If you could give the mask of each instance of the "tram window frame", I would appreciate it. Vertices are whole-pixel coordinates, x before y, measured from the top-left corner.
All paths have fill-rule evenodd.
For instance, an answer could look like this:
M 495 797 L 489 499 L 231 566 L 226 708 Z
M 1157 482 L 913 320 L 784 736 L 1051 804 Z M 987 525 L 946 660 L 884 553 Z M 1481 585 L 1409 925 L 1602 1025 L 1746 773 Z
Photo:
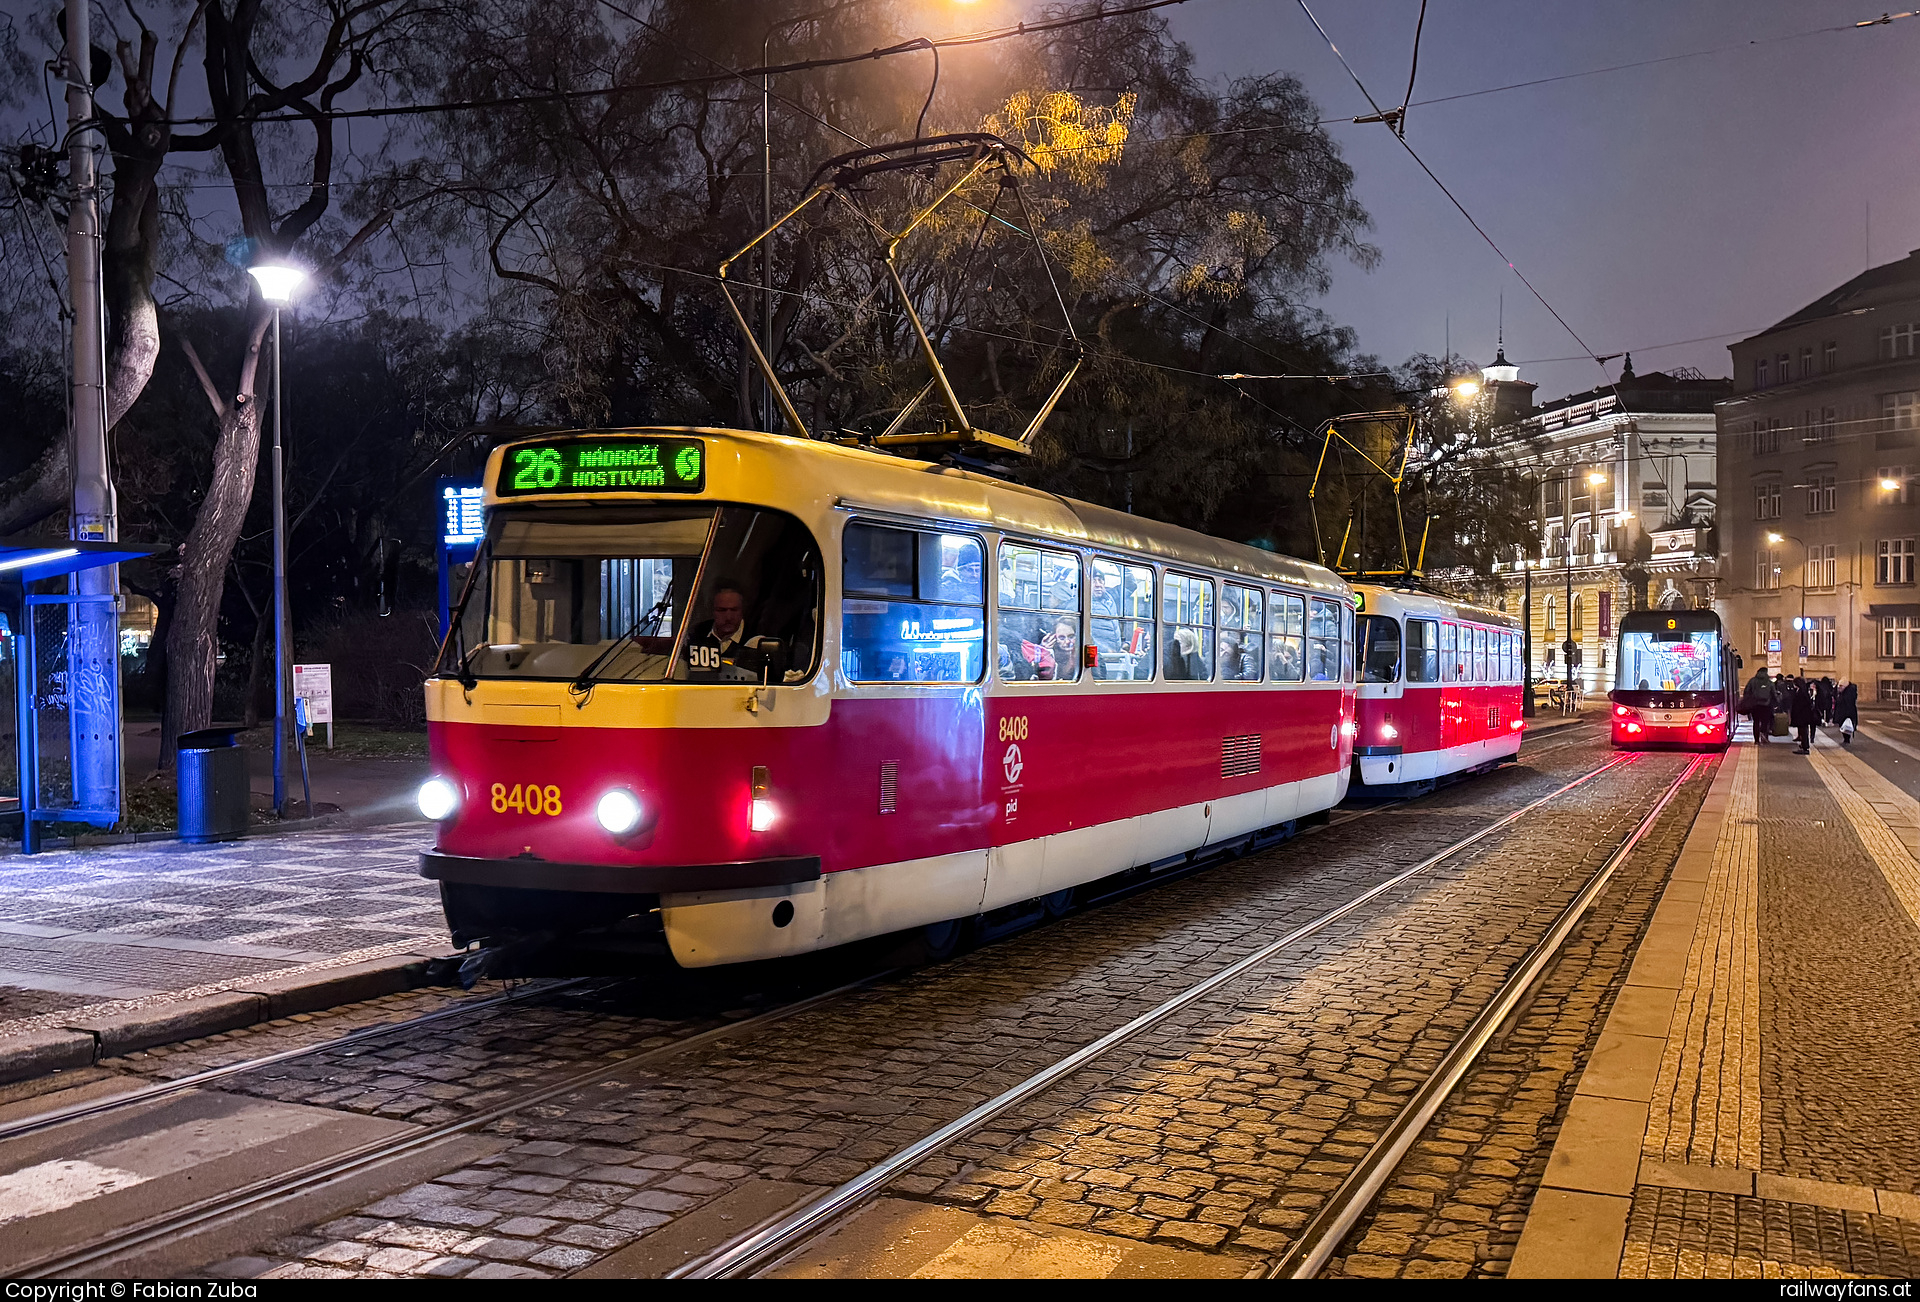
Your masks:
M 1164 569 L 1161 574 L 1161 654 L 1164 680 L 1171 682 L 1214 681 L 1217 613 L 1215 606 L 1215 584 L 1212 577 Z M 1194 656 L 1204 673 L 1196 675 L 1190 672 L 1191 666 L 1183 663 L 1183 674 L 1171 674 L 1168 657 L 1180 643 L 1178 635 L 1182 630 L 1193 633 L 1200 644 L 1195 650 L 1178 654 Z M 1179 615 L 1194 613 L 1193 598 L 1202 594 L 1203 620 L 1184 620 Z
M 1272 589 L 1268 592 L 1269 682 L 1300 683 L 1306 682 L 1306 598 L 1300 594 Z M 1290 676 L 1281 676 L 1290 649 L 1296 671 Z
M 931 523 L 916 526 L 895 520 L 851 519 L 843 530 L 840 546 L 841 570 L 839 670 L 848 682 L 861 685 L 949 686 L 979 684 L 986 675 L 985 641 L 988 627 L 984 573 L 987 543 L 982 535 L 942 528 Z M 934 611 L 963 611 L 972 614 L 974 627 L 952 629 L 962 643 L 974 640 L 963 635 L 977 630 L 980 643 L 972 677 L 894 677 L 888 672 L 903 652 L 887 657 L 887 671 L 881 671 L 879 654 L 870 668 L 883 674 L 872 678 L 850 666 L 849 654 L 858 656 L 864 648 L 853 647 L 849 621 L 857 617 L 879 616 L 889 623 L 900 617 L 901 607 L 913 611 L 933 628 Z M 858 530 L 905 534 L 913 538 L 910 576 L 863 574 L 871 587 L 856 587 L 853 569 L 847 564 L 848 548 Z M 978 548 L 982 572 L 973 600 L 948 582 L 941 545 L 952 539 Z M 954 568 L 959 583 L 966 583 L 964 558 Z M 913 673 L 913 653 L 904 653 L 906 673 Z M 960 664 L 964 675 L 967 648 L 962 647 Z
M 1089 631 L 1086 644 L 1096 648 L 1096 660 L 1088 676 L 1095 681 L 1115 683 L 1152 681 L 1156 678 L 1159 653 L 1156 611 L 1156 579 L 1152 565 L 1105 554 L 1095 554 L 1087 558 L 1086 603 Z M 1116 614 L 1103 614 L 1097 609 L 1090 587 L 1100 566 L 1118 569 L 1123 587 L 1144 582 L 1144 610 L 1140 605 L 1140 590 L 1118 592 L 1114 607 Z M 1129 645 L 1144 636 L 1144 647 L 1121 653 L 1132 658 L 1131 668 L 1139 672 L 1126 677 L 1108 676 L 1107 652 L 1101 642 L 1102 625 L 1112 625 L 1113 646 Z M 1129 613 L 1124 604 L 1131 599 L 1136 603 Z
M 1219 680 L 1224 682 L 1255 683 L 1263 681 L 1265 664 L 1265 603 L 1262 589 L 1231 583 L 1224 583 L 1218 612 L 1217 656 L 1226 655 L 1226 633 L 1230 628 L 1240 634 L 1241 672 L 1229 676 L 1222 665 Z M 1247 673 L 1246 652 L 1250 644 L 1252 651 L 1251 673 Z
M 1368 684 L 1392 684 L 1402 682 L 1408 662 L 1407 644 L 1401 619 L 1391 614 L 1371 614 L 1358 616 L 1357 658 L 1359 662 L 1361 681 Z M 1388 628 L 1392 629 L 1392 658 L 1384 677 L 1376 676 L 1376 648 L 1382 644 L 1376 640 L 1376 634 Z
M 1306 659 L 1308 683 L 1341 682 L 1341 603 L 1323 598 L 1310 598 L 1308 604 Z M 1325 664 L 1325 673 L 1316 672 L 1316 662 Z M 1327 629 L 1324 621 L 1331 619 L 1332 629 Z
M 1510 685 L 1516 683 L 1518 676 L 1518 639 L 1515 633 L 1509 631 L 1504 634 L 1505 652 L 1505 681 Z
M 1474 681 L 1484 683 L 1489 681 L 1488 668 L 1488 630 L 1483 627 L 1476 627 L 1474 631 Z
M 1407 684 L 1426 684 L 1439 682 L 1438 620 L 1410 617 L 1404 622 L 1402 659 L 1405 667 L 1404 679 Z
M 1341 649 L 1342 671 L 1341 681 L 1350 686 L 1356 682 L 1356 611 L 1351 605 L 1341 604 L 1341 626 L 1342 636 Z
M 1083 671 L 1085 638 L 1084 559 L 1079 552 L 1003 536 L 997 548 L 993 635 L 996 659 L 995 676 L 1001 683 L 1077 683 Z M 1007 641 L 1008 616 L 1031 618 L 1026 631 L 1038 634 L 1037 640 L 1019 632 L 1021 647 L 1018 659 Z M 1058 627 L 1065 622 L 1072 625 L 1073 644 L 1069 649 L 1058 642 Z M 1060 604 L 1059 582 L 1071 574 L 1071 606 Z M 1020 556 L 1034 557 L 1032 578 L 1022 578 L 1018 571 Z M 1014 560 L 1013 600 L 1021 604 L 1009 604 L 1008 559 Z M 1024 604 L 1022 587 L 1031 582 L 1033 604 Z M 1020 678 L 1018 668 L 1023 659 L 1032 672 Z M 999 658 L 1003 651 L 1008 657 L 1003 664 Z M 1041 672 L 1050 668 L 1050 677 Z
M 1457 654 L 1457 625 L 1451 621 L 1441 621 L 1439 650 L 1440 656 L 1441 681 L 1447 683 L 1458 681 Z

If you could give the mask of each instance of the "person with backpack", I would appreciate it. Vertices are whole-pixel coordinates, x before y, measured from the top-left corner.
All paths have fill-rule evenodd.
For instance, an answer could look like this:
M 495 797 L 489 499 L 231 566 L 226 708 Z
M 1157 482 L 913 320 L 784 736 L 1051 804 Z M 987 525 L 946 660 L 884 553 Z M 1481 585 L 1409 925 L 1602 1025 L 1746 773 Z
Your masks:
M 1763 744 L 1770 742 L 1773 716 L 1773 691 L 1768 671 L 1763 667 L 1755 674 L 1746 687 L 1742 702 L 1743 712 L 1747 714 L 1752 722 L 1754 741 Z

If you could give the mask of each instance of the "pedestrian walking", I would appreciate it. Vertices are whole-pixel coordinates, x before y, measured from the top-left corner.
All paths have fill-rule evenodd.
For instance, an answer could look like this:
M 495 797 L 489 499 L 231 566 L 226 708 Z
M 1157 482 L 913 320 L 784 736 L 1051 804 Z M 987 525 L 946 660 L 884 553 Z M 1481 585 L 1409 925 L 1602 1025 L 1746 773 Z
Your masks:
M 1856 684 L 1843 678 L 1836 689 L 1835 698 L 1834 721 L 1840 732 L 1842 745 L 1850 745 L 1851 737 L 1858 728 L 1858 689 Z
M 1751 720 L 1755 743 L 1765 744 L 1770 741 L 1773 717 L 1773 687 L 1767 670 L 1763 667 L 1750 680 L 1743 695 L 1742 708 Z
M 1815 683 L 1817 721 L 1824 723 L 1831 721 L 1834 703 L 1834 684 L 1832 678 L 1822 677 Z
M 1809 755 L 1814 739 L 1817 722 L 1817 698 L 1811 684 L 1802 679 L 1796 681 L 1791 695 L 1790 712 L 1790 723 L 1796 730 L 1797 738 L 1796 754 Z

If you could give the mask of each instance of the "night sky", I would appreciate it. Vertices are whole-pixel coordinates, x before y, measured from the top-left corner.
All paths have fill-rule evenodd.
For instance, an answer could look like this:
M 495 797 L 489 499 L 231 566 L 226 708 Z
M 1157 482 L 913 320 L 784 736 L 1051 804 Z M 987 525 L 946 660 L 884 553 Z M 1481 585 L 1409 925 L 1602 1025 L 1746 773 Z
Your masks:
M 1726 345 L 1785 316 L 1867 266 L 1869 204 L 1873 262 L 1889 262 L 1920 246 L 1920 177 L 1913 140 L 1920 117 L 1920 17 L 1866 29 L 1818 35 L 1411 110 L 1407 139 L 1595 352 L 1633 351 L 1638 371 L 1689 363 L 1716 377 L 1730 373 Z M 1494 353 L 1498 297 L 1505 288 L 1507 353 L 1547 398 L 1599 383 L 1593 361 L 1526 364 L 1581 352 L 1381 126 L 1330 126 L 1353 166 L 1384 259 L 1371 274 L 1340 263 L 1323 310 L 1358 329 L 1360 346 L 1390 362 L 1441 348 L 1450 311 L 1454 350 L 1484 365 Z M 1881 15 L 1879 5 L 1782 0 L 1613 0 L 1429 0 L 1415 100 L 1696 50 L 1758 42 Z M 1293 0 L 1195 0 L 1166 12 L 1205 74 L 1223 77 L 1280 69 L 1299 75 L 1329 118 L 1369 113 L 1364 99 Z M 1405 90 L 1418 0 L 1309 0 L 1317 17 L 1383 106 L 1398 105 Z

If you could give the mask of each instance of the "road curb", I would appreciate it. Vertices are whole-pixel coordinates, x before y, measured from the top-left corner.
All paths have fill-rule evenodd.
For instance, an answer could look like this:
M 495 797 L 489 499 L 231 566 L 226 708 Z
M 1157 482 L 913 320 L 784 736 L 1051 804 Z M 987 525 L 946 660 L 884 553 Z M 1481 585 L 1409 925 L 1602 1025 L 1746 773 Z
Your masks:
M 90 1065 L 116 1056 L 239 1029 L 299 1013 L 313 1012 L 415 988 L 424 983 L 427 956 L 404 954 L 284 977 L 267 974 L 241 988 L 180 1000 L 159 1000 L 152 1005 L 97 1018 L 77 1017 L 63 1028 L 28 1032 L 0 1040 L 0 1083 L 14 1082 Z

